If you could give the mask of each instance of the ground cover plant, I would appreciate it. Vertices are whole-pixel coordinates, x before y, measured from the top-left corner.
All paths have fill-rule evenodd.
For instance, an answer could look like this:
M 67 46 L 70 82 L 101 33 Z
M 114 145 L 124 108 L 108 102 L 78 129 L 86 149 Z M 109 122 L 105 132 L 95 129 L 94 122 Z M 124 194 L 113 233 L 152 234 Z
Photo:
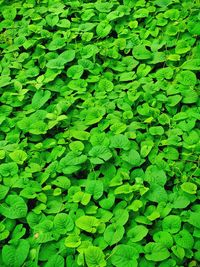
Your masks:
M 7 267 L 65 267 L 102 267 L 106 266 L 127 267 L 153 267 L 200 266 L 200 239 L 199 170 L 200 132 L 198 123 L 200 116 L 199 108 L 200 32 L 200 2 L 196 0 L 113 0 L 108 1 L 66 0 L 42 0 L 12 1 L 0 0 L 0 72 L 0 267 Z

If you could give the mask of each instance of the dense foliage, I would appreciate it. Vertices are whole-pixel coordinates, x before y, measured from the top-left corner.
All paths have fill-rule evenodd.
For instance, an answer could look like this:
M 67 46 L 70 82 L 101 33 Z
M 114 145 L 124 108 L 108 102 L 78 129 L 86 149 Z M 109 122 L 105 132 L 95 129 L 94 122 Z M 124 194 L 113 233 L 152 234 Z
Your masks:
M 95 1 L 83 0 L 20 0 L 12 1 L 0 0 L 1 19 L 0 24 L 0 72 L 0 263 L 0 267 L 54 267 L 76 267 L 80 266 L 95 267 L 113 266 L 120 267 L 170 267 L 183 266 L 196 267 L 200 259 L 200 206 L 197 202 L 199 198 L 199 154 L 200 148 L 198 122 L 200 118 L 198 95 L 199 91 L 200 49 L 200 4 L 198 0 L 99 0 Z

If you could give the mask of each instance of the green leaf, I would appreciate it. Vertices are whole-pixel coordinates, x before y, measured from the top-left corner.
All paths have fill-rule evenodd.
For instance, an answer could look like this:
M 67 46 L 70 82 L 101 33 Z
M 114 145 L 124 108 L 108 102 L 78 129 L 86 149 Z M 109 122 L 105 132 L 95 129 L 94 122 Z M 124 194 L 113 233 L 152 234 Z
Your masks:
M 0 200 L 4 199 L 7 194 L 9 190 L 9 187 L 4 185 L 0 185 Z
M 3 87 L 9 85 L 11 82 L 11 77 L 9 76 L 3 75 L 5 76 L 1 76 L 0 79 L 0 87 Z
M 145 237 L 148 233 L 148 229 L 145 226 L 141 225 L 136 225 L 136 226 L 130 229 L 127 233 L 127 237 L 130 238 L 131 242 L 138 242 L 145 238 Z
M 169 233 L 165 231 L 158 231 L 160 232 L 156 232 L 153 236 L 153 240 L 157 243 L 161 243 L 164 246 L 168 248 L 171 248 L 173 244 L 173 239 L 170 233 Z
M 81 243 L 81 239 L 80 236 L 74 234 L 70 234 L 65 240 L 65 246 L 69 248 L 74 248 L 78 247 Z
M 34 227 L 34 234 L 37 238 L 37 242 L 40 243 L 46 243 L 51 241 L 54 240 L 53 233 L 53 222 L 50 220 L 46 219 L 42 221 Z
M 190 200 L 185 196 L 177 196 L 179 197 L 175 197 L 173 204 L 173 207 L 176 209 L 183 209 L 187 207 L 190 203 Z
M 174 237 L 176 244 L 181 247 L 187 249 L 192 249 L 194 244 L 194 239 L 192 235 L 185 229 L 181 230 L 178 234 L 177 233 Z
M 5 265 L 5 266 L 12 267 L 21 267 L 25 261 L 27 257 L 29 252 L 30 246 L 29 242 L 26 240 L 22 239 L 18 241 L 19 242 L 15 245 L 4 245 L 2 251 L 2 258 Z
M 200 222 L 199 218 L 200 212 L 190 212 L 189 220 L 188 221 L 189 223 L 197 228 L 200 228 Z
M 102 267 L 106 266 L 105 256 L 101 249 L 101 248 L 94 246 L 89 246 L 84 252 L 86 263 L 88 267 Z
M 186 182 L 181 185 L 181 189 L 185 192 L 189 194 L 196 194 L 197 190 L 197 188 L 196 184 L 190 182 Z
M 116 135 L 112 137 L 110 147 L 113 148 L 118 148 L 122 149 L 127 150 L 130 148 L 130 142 L 127 137 L 121 134 L 117 134 L 119 135 Z
M 157 262 L 162 261 L 168 258 L 170 255 L 169 251 L 163 245 L 159 243 L 149 242 L 151 243 L 146 244 L 144 249 L 145 251 L 145 258 L 148 260 Z
M 154 145 L 153 141 L 151 140 L 148 140 L 141 142 L 141 149 L 140 151 L 141 157 L 145 158 L 150 152 Z
M 155 3 L 160 7 L 166 7 L 173 1 L 171 0 L 156 0 Z
M 52 255 L 48 260 L 48 262 L 43 265 L 46 267 L 51 267 L 55 266 L 64 267 L 65 263 L 64 262 L 64 258 L 62 256 L 58 255 Z
M 118 209 L 114 211 L 114 216 L 111 220 L 111 222 L 117 224 L 115 225 L 120 225 L 122 226 L 126 224 L 129 218 L 129 214 L 127 210 L 123 209 Z
M 92 125 L 97 123 L 102 120 L 103 117 L 105 113 L 105 109 L 102 107 L 95 107 L 97 108 L 92 108 L 88 109 L 88 113 L 86 115 L 85 120 L 85 124 L 88 125 Z
M 26 217 L 27 211 L 28 209 L 26 204 L 24 200 L 20 196 L 14 195 L 10 195 L 6 197 L 5 203 L 0 204 L 0 214 L 1 214 L 6 217 L 12 219 L 16 219 Z
M 88 202 L 89 204 L 91 198 L 91 194 L 86 193 L 82 192 L 76 192 L 73 196 L 73 202 L 78 203 L 80 202 L 82 205 L 88 205 Z
M 102 181 L 98 180 L 88 180 L 86 187 L 86 189 L 85 189 L 87 193 L 91 194 L 95 200 L 98 200 L 103 194 L 103 185 Z
M 191 70 L 200 70 L 200 59 L 190 59 L 192 60 L 188 60 L 184 62 L 181 66 L 182 69 Z
M 83 230 L 90 233 L 95 233 L 99 224 L 99 220 L 93 216 L 82 216 L 78 218 L 75 222 L 76 226 L 82 230 Z
M 149 133 L 152 135 L 163 135 L 164 134 L 164 130 L 162 126 L 154 126 L 149 128 Z
M 18 173 L 18 165 L 14 162 L 10 162 L 12 163 L 4 163 L 0 164 L 0 175 L 2 176 L 9 177 L 7 176 L 12 176 Z
M 61 159 L 60 163 L 64 165 L 78 165 L 85 162 L 87 158 L 88 157 L 84 155 L 78 156 L 72 152 L 69 152 L 65 157 Z
M 65 64 L 72 61 L 75 57 L 75 51 L 73 50 L 66 50 L 66 51 L 62 53 L 56 58 L 52 59 L 48 61 L 46 66 L 48 67 L 46 68 L 55 69 L 63 69 Z
M 122 154 L 122 159 L 132 165 L 133 167 L 140 166 L 142 162 L 141 159 L 140 154 L 134 149 L 129 150 L 131 151 Z
M 27 158 L 28 156 L 26 152 L 22 150 L 16 150 L 12 152 L 9 154 L 9 157 L 18 164 L 22 165 Z
M 116 224 L 118 225 L 112 224 L 110 225 L 109 225 L 106 229 L 104 233 L 104 238 L 107 243 L 111 246 L 119 242 L 123 237 L 125 231 L 123 226 Z
M 137 267 L 138 265 L 137 258 L 138 260 L 139 255 L 138 251 L 134 247 L 127 245 L 121 244 L 123 245 L 119 245 L 114 248 L 111 255 L 111 261 L 114 266 L 119 267 Z
M 60 234 L 65 234 L 70 231 L 73 230 L 74 226 L 74 223 L 71 217 L 68 215 L 64 213 L 58 213 L 60 214 L 56 214 L 56 216 L 54 218 L 54 223 L 53 221 L 54 225 L 55 231 Z
M 34 109 L 36 110 L 42 107 L 49 99 L 51 95 L 51 92 L 47 90 L 43 91 L 45 90 L 38 90 L 34 95 L 32 99 L 32 103 L 31 104 L 33 108 Z
M 65 41 L 64 38 L 59 37 L 55 37 L 49 44 L 48 46 L 47 46 L 50 51 L 54 51 L 61 48 L 65 45 Z
M 110 32 L 112 28 L 110 24 L 106 21 L 101 21 L 96 28 L 96 32 L 98 37 L 103 38 L 107 36 Z
M 178 76 L 177 74 L 177 81 L 184 85 L 190 86 L 194 86 L 196 84 L 197 80 L 195 73 L 189 70 L 186 70 L 184 71 L 179 72 Z
M 57 58 L 49 60 L 46 65 L 48 67 L 46 68 L 52 69 L 56 69 L 60 70 L 64 69 L 65 60 L 63 58 L 59 57 L 57 57 Z
M 112 91 L 114 87 L 113 83 L 109 80 L 105 78 L 103 79 L 101 79 L 98 84 L 98 86 L 99 90 L 105 92 L 105 91 L 110 92 Z
M 83 65 L 75 65 L 71 66 L 70 68 L 68 68 L 67 72 L 67 76 L 70 78 L 75 79 L 79 79 L 82 75 L 84 71 L 83 67 L 81 66 Z
M 152 53 L 148 50 L 147 49 L 145 45 L 138 45 L 134 47 L 132 52 L 134 57 L 138 60 L 143 60 L 150 59 L 152 57 Z
M 95 146 L 89 151 L 89 156 L 93 157 L 90 159 L 92 163 L 96 164 L 94 163 L 95 159 L 100 159 L 99 163 L 101 164 L 102 163 L 105 161 L 108 161 L 112 156 L 112 154 L 108 148 L 104 146 L 99 145 Z M 95 163 L 98 164 L 98 163 L 99 162 Z
M 5 9 L 2 10 L 2 14 L 4 19 L 9 20 L 14 20 L 17 14 L 17 11 L 15 7 L 11 5 L 12 6 L 9 6 Z
M 163 219 L 162 226 L 163 230 L 173 234 L 178 232 L 180 230 L 181 226 L 181 220 L 179 216 L 175 215 L 168 215 L 167 217 Z
M 161 169 L 160 170 L 157 166 L 153 165 L 151 165 L 147 167 L 145 174 L 145 181 L 146 181 L 152 185 L 157 185 L 164 186 L 167 181 L 167 177 L 165 171 Z
M 114 194 L 116 195 L 123 194 L 129 194 L 133 192 L 134 190 L 134 189 L 131 185 L 127 184 L 123 184 L 125 185 L 122 185 L 118 187 L 114 190 Z
M 181 260 L 183 260 L 185 256 L 185 252 L 183 248 L 178 246 L 173 246 L 171 249 L 174 254 L 175 255 Z

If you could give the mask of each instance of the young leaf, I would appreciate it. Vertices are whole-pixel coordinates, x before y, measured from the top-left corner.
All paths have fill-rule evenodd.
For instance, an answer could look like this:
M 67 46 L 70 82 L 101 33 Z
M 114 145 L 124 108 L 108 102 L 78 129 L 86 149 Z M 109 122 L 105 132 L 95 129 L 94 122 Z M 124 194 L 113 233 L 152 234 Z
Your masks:
M 60 255 L 51 255 L 51 256 L 45 264 L 44 266 L 46 267 L 50 267 L 55 266 L 64 267 L 65 263 L 64 262 L 64 258 Z
M 109 225 L 106 229 L 104 233 L 104 238 L 107 243 L 111 246 L 119 242 L 123 237 L 125 231 L 123 226 L 116 224 L 118 225 L 112 224 L 110 225 Z
M 110 32 L 112 28 L 110 24 L 106 21 L 101 21 L 98 25 L 96 29 L 97 36 L 101 38 L 103 38 L 107 36 Z
M 162 226 L 163 230 L 173 234 L 178 232 L 180 230 L 181 226 L 181 220 L 179 216 L 175 215 L 171 215 L 167 216 L 167 217 L 163 219 Z
M 99 220 L 93 216 L 82 216 L 78 218 L 75 222 L 76 226 L 82 230 L 83 230 L 90 233 L 95 233 L 99 224 Z
M 84 252 L 86 263 L 88 267 L 102 267 L 106 266 L 105 256 L 101 249 L 99 247 L 93 246 L 89 246 Z
M 113 136 L 113 138 L 111 140 L 111 142 L 110 147 L 113 148 L 118 148 L 122 149 L 127 150 L 130 148 L 130 142 L 127 137 L 121 134 L 120 134 Z
M 148 50 L 147 49 L 145 46 L 146 45 L 138 45 L 134 47 L 132 52 L 134 57 L 138 60 L 143 60 L 150 59 L 152 57 L 152 53 Z
M 187 249 L 192 249 L 192 248 L 194 244 L 194 239 L 192 235 L 185 229 L 181 230 L 178 234 L 177 233 L 174 237 L 176 244 L 181 247 Z
M 27 211 L 28 209 L 26 204 L 24 200 L 20 196 L 14 195 L 10 195 L 6 197 L 5 203 L 0 204 L 0 214 L 8 218 L 13 219 L 23 218 L 26 217 Z
M 182 184 L 181 187 L 182 190 L 189 194 L 196 194 L 197 190 L 197 188 L 196 184 L 190 182 L 186 182 Z
M 158 261 L 162 261 L 166 259 L 170 256 L 170 254 L 166 247 L 159 243 L 149 242 L 151 243 L 146 244 L 144 249 L 145 251 L 145 258 L 148 260 L 157 262 Z
M 49 99 L 51 95 L 51 92 L 47 90 L 43 91 L 45 90 L 38 90 L 34 95 L 32 99 L 32 103 L 31 104 L 33 108 L 34 109 L 36 110 L 42 107 Z
M 103 185 L 102 181 L 98 180 L 88 180 L 86 187 L 86 189 L 85 189 L 87 193 L 91 194 L 95 200 L 98 200 L 103 194 Z
M 70 231 L 73 230 L 74 226 L 74 223 L 71 217 L 68 215 L 64 213 L 58 213 L 60 214 L 56 214 L 56 216 L 54 218 L 54 227 L 56 232 L 60 234 L 65 234 Z
M 22 150 L 16 150 L 14 151 L 9 154 L 9 156 L 12 160 L 18 164 L 22 165 L 27 158 L 28 156 L 26 152 Z
M 122 244 L 115 247 L 112 252 L 111 261 L 114 266 L 119 267 L 137 267 L 138 265 L 137 258 L 138 260 L 139 255 L 138 251 L 134 247 L 127 245 Z
M 14 267 L 21 267 L 25 261 L 28 255 L 30 247 L 30 245 L 28 241 L 23 239 L 20 239 L 17 244 L 13 245 L 7 245 L 3 246 L 2 253 L 2 258 L 5 265 L 5 266 Z
M 127 237 L 131 239 L 131 242 L 138 242 L 142 240 L 148 233 L 148 229 L 145 226 L 141 225 L 136 225 L 136 226 L 130 229 L 127 233 Z

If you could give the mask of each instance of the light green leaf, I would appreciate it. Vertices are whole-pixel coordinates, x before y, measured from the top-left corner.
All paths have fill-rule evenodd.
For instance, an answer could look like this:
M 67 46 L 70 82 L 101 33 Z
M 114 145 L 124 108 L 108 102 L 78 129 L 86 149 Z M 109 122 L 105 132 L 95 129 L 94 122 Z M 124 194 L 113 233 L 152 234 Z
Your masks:
M 102 267 L 106 266 L 105 256 L 101 248 L 94 246 L 89 246 L 84 252 L 86 263 L 88 267 Z
M 111 142 L 110 147 L 113 148 L 118 148 L 122 149 L 127 150 L 130 148 L 130 142 L 127 137 L 121 134 L 117 134 L 119 135 L 116 135 L 111 138 Z
M 149 128 L 149 133 L 152 135 L 163 135 L 164 134 L 164 130 L 162 126 L 154 126 Z
M 10 195 L 6 198 L 5 202 L 0 205 L 0 214 L 1 214 L 6 217 L 12 219 L 16 219 L 26 217 L 27 211 L 28 209 L 26 204 L 24 200 L 20 196 L 14 195 Z
M 190 70 L 200 70 L 200 59 L 191 59 L 186 61 L 181 65 L 182 70 L 183 69 Z
M 131 149 L 131 150 L 122 154 L 122 159 L 130 164 L 134 167 L 142 165 L 141 164 L 141 159 L 140 155 L 135 149 Z
M 70 234 L 65 240 L 65 246 L 69 248 L 74 248 L 78 247 L 81 243 L 81 239 L 80 236 L 74 234 Z
M 114 190 L 114 194 L 116 195 L 121 194 L 129 194 L 133 192 L 134 190 L 133 186 L 132 186 L 128 184 L 123 184 L 125 185 L 122 185 L 118 187 Z
M 137 258 L 138 260 L 139 255 L 138 251 L 134 247 L 127 245 L 122 244 L 115 247 L 112 252 L 111 261 L 114 266 L 119 267 L 137 267 L 138 265 Z
M 51 267 L 55 266 L 64 267 L 65 263 L 64 262 L 64 258 L 62 256 L 58 255 L 53 255 L 48 259 L 47 263 L 44 264 L 44 267 Z
M 95 233 L 99 224 L 99 220 L 93 216 L 82 216 L 78 218 L 75 222 L 76 226 L 82 230 L 83 230 L 90 233 Z
M 113 90 L 114 86 L 112 82 L 109 80 L 105 78 L 103 79 L 101 79 L 98 84 L 98 86 L 99 90 L 105 92 L 105 91 L 109 92 Z
M 97 36 L 98 36 L 102 38 L 106 37 L 110 32 L 112 28 L 110 24 L 106 21 L 101 21 L 98 25 L 96 29 Z
M 136 225 L 136 226 L 130 229 L 127 233 L 127 237 L 130 238 L 131 242 L 138 242 L 142 240 L 148 233 L 148 229 L 145 226 L 141 225 Z
M 197 190 L 197 185 L 193 183 L 189 182 L 186 182 L 181 185 L 181 189 L 185 192 L 189 194 L 196 194 Z
M 179 216 L 175 215 L 169 215 L 163 219 L 162 226 L 163 230 L 173 234 L 178 232 L 180 230 L 181 226 L 181 220 Z
M 42 107 L 49 99 L 51 95 L 51 92 L 47 90 L 37 90 L 32 99 L 32 104 L 31 102 L 32 107 L 36 110 Z
M 174 237 L 176 244 L 181 247 L 187 249 L 192 249 L 194 244 L 194 239 L 192 235 L 185 229 L 181 230 L 178 234 L 177 233 Z
M 104 233 L 104 238 L 107 243 L 111 246 L 119 242 L 123 237 L 125 231 L 123 226 L 116 224 L 118 225 L 112 224 L 110 225 L 109 225 L 106 229 Z
M 166 259 L 170 256 L 170 254 L 166 247 L 159 243 L 149 242 L 151 243 L 146 244 L 144 249 L 145 251 L 145 258 L 148 260 L 157 262 L 158 261 L 162 261 Z
M 153 239 L 155 242 L 163 244 L 163 246 L 168 247 L 166 248 L 171 248 L 173 244 L 173 239 L 170 233 L 169 233 L 165 231 L 158 231 L 160 232 L 156 232 L 153 236 Z
M 154 143 L 152 140 L 148 140 L 141 142 L 141 147 L 140 151 L 141 157 L 145 158 L 150 152 L 153 147 Z
M 29 242 L 26 240 L 22 239 L 18 241 L 18 244 L 14 245 L 4 245 L 2 251 L 2 258 L 5 265 L 5 266 L 12 267 L 21 267 L 26 259 L 28 255 L 30 247 Z
M 54 51 L 61 48 L 65 45 L 65 41 L 64 38 L 59 37 L 55 37 L 49 44 L 48 46 L 47 46 L 50 51 Z
M 84 70 L 82 66 L 83 65 L 74 65 L 70 67 L 67 71 L 67 76 L 70 78 L 75 79 L 79 79 L 82 75 Z
M 88 180 L 87 182 L 86 189 L 85 189 L 87 193 L 91 194 L 95 200 L 98 200 L 103 194 L 103 185 L 102 181 L 98 180 Z
M 0 185 L 0 200 L 4 199 L 7 194 L 9 190 L 9 187 L 4 185 Z
M 108 148 L 104 146 L 100 145 L 96 145 L 98 146 L 94 146 L 89 152 L 89 156 L 93 157 L 90 159 L 92 163 L 92 159 L 95 158 L 99 158 L 104 160 L 105 161 L 109 160 L 112 156 L 112 154 Z
M 16 150 L 12 152 L 9 154 L 9 157 L 18 164 L 20 164 L 20 165 L 24 163 L 24 162 L 27 158 L 28 156 L 26 152 L 22 150 Z
M 143 60 L 150 59 L 152 57 L 152 53 L 148 50 L 147 49 L 145 46 L 146 45 L 137 45 L 136 47 L 135 45 L 132 52 L 134 57 L 138 60 Z
M 55 218 L 54 216 L 54 222 L 53 220 L 55 231 L 60 234 L 65 234 L 70 231 L 74 228 L 74 223 L 71 217 L 67 214 L 63 213 L 58 213 L 60 214 L 56 214 Z

